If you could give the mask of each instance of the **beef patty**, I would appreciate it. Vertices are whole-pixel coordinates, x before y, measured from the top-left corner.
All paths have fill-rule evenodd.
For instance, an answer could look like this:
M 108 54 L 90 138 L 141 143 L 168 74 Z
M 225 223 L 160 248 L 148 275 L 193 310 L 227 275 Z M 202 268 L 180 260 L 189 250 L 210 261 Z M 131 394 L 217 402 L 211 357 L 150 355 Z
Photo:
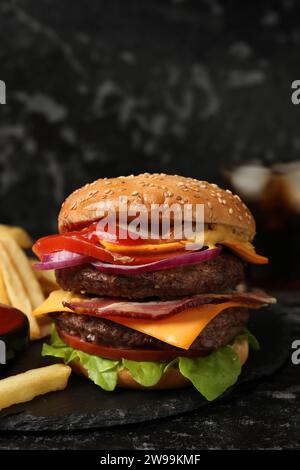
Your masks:
M 54 313 L 52 316 L 57 326 L 66 333 L 76 336 L 87 342 L 120 348 L 138 348 L 160 350 L 175 350 L 179 349 L 145 334 L 103 318 L 98 318 L 87 315 L 82 315 L 70 313 Z M 228 344 L 234 336 L 240 332 L 248 320 L 249 314 L 247 308 L 233 307 L 225 310 L 212 320 L 204 329 L 191 345 L 190 349 L 199 350 L 199 355 L 206 354 L 223 346 Z
M 181 296 L 192 295 L 200 293 L 221 292 L 227 289 L 233 289 L 236 285 L 244 280 L 245 262 L 234 255 L 229 253 L 224 253 L 213 259 L 196 265 L 189 265 L 171 269 L 132 275 L 120 275 L 103 273 L 89 265 L 80 266 L 56 270 L 56 278 L 59 285 L 65 290 L 72 290 L 77 293 L 84 292 L 101 296 L 122 297 L 130 299 L 140 299 L 154 297 L 163 299 L 176 298 Z

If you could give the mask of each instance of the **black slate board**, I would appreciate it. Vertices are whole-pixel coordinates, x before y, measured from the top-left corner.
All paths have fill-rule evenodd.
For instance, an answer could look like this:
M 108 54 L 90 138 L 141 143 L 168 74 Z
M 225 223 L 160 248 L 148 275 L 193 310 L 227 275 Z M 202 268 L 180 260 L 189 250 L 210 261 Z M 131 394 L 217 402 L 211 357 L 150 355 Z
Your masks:
M 135 391 L 119 389 L 113 392 L 104 392 L 83 377 L 72 376 L 67 389 L 61 392 L 57 392 L 38 397 L 31 402 L 13 406 L 0 412 L 0 430 L 11 430 L 24 432 L 82 430 L 149 421 L 160 418 L 176 415 L 210 405 L 193 388 L 165 391 Z M 252 352 L 249 360 L 243 368 L 243 372 L 236 386 L 247 383 L 270 375 L 282 366 L 289 353 L 290 345 L 290 338 L 288 324 L 279 305 L 265 310 L 253 311 L 250 322 L 249 327 L 259 340 L 262 347 L 260 352 Z M 40 357 L 41 342 L 32 345 L 28 353 L 21 358 L 7 371 L 8 375 L 55 362 L 50 359 Z M 232 392 L 228 391 L 226 397 Z

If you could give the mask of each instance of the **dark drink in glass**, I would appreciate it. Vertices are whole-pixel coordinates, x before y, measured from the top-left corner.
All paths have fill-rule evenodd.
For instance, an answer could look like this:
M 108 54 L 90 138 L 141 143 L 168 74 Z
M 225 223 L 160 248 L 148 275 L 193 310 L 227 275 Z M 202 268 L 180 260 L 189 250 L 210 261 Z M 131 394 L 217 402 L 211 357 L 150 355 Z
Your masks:
M 233 191 L 240 195 L 252 212 L 256 220 L 257 226 L 257 234 L 255 238 L 255 245 L 257 252 L 269 257 L 269 264 L 262 267 L 253 265 L 249 268 L 250 279 L 257 284 L 277 288 L 300 288 L 300 160 L 295 162 L 278 164 L 268 167 L 255 163 L 244 164 L 226 172 L 226 179 Z

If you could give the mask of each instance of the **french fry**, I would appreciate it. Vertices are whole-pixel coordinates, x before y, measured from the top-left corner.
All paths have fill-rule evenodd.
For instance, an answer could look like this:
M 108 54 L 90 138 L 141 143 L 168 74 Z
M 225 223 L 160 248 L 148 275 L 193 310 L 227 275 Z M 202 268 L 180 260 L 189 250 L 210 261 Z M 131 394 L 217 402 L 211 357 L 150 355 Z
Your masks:
M 36 278 L 31 265 L 26 255 L 23 250 L 19 247 L 17 243 L 13 238 L 9 237 L 4 237 L 0 235 L 0 240 L 5 248 L 6 251 L 11 260 L 11 261 L 19 275 L 20 278 L 26 291 L 31 304 L 32 310 L 34 309 L 43 302 L 45 298 L 41 288 Z
M 0 409 L 6 408 L 15 404 L 31 401 L 34 397 L 58 390 L 62 390 L 66 388 L 71 371 L 70 367 L 63 364 L 56 364 L 32 370 L 0 380 Z
M 35 318 L 32 314 L 32 306 L 22 282 L 20 278 L 19 274 L 11 260 L 9 255 L 7 252 L 5 244 L 0 239 L 0 270 L 2 274 L 6 289 L 9 300 L 11 305 L 17 308 L 27 315 L 29 321 L 30 327 L 30 335 L 31 339 L 37 339 L 40 333 L 38 324 Z
M 52 323 L 51 319 L 46 318 L 44 319 L 37 319 L 40 331 L 39 338 L 37 339 L 41 339 L 50 336 L 52 331 Z
M 30 248 L 33 244 L 33 242 L 30 236 L 29 235 L 23 228 L 15 226 L 11 226 L 0 224 L 0 236 L 4 237 L 8 236 L 13 238 L 21 248 L 26 249 Z
M 10 304 L 7 292 L 4 281 L 3 276 L 0 270 L 0 303 L 7 304 L 5 305 L 10 305 Z
M 55 277 L 54 270 L 42 271 L 37 270 L 33 269 L 35 275 L 41 286 L 43 292 L 46 298 L 52 291 L 59 289 L 59 287 L 56 281 Z M 38 262 L 38 260 L 31 258 L 29 258 L 30 263 L 32 267 L 35 265 L 34 264 Z

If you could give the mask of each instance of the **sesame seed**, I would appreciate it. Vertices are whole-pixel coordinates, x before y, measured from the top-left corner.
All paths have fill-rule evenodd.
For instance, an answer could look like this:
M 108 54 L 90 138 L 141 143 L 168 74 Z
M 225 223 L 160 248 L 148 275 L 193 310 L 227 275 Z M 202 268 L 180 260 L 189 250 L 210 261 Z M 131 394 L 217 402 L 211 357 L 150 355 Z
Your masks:
M 89 193 L 90 196 L 92 196 L 100 192 L 99 191 L 98 189 L 93 189 L 95 190 L 91 190 Z
M 114 192 L 110 189 L 107 189 L 103 192 L 106 194 L 111 194 Z
M 233 209 L 232 208 L 228 208 L 230 209 L 228 210 L 229 214 L 233 214 Z
M 238 195 L 234 195 L 234 198 L 238 200 L 239 202 L 241 200 L 239 196 Z
M 222 204 L 224 205 L 228 204 L 227 203 L 225 199 L 222 199 Z
M 217 185 L 214 183 L 210 185 L 213 186 L 211 187 L 218 189 L 218 185 Z
M 111 185 L 111 181 L 108 180 L 103 183 L 106 185 Z
M 77 208 L 77 202 L 76 201 L 72 204 L 71 209 L 72 210 L 73 210 Z
M 228 194 L 232 194 L 232 191 L 228 189 L 226 189 L 226 191 Z
M 130 194 L 133 196 L 137 196 L 139 194 L 138 191 L 134 191 Z
M 178 182 L 177 185 L 179 187 L 185 187 L 185 184 L 182 182 Z
M 219 196 L 218 198 L 218 202 L 221 204 L 222 204 L 222 200 Z
M 212 204 L 209 202 L 207 202 L 207 207 L 208 205 L 209 209 L 212 209 Z
M 170 191 L 169 191 L 165 193 L 165 196 L 168 197 L 172 197 L 175 195 Z

